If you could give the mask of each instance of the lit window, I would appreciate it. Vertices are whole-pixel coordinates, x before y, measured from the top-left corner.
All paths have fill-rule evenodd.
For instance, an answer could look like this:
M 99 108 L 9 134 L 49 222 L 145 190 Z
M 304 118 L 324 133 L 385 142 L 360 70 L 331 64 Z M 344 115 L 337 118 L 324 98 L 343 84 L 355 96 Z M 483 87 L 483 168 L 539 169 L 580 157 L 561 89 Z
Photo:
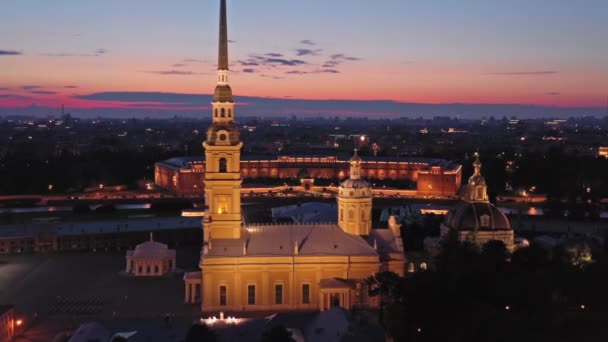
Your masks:
M 255 305 L 256 301 L 256 286 L 254 285 L 248 285 L 248 305 Z
M 227 304 L 227 288 L 225 285 L 221 285 L 219 288 L 219 301 L 220 306 L 226 306 Z
M 310 304 L 310 284 L 303 284 L 302 287 L 302 304 Z
M 283 285 L 281 284 L 276 284 L 275 287 L 275 304 L 279 305 L 283 304 Z

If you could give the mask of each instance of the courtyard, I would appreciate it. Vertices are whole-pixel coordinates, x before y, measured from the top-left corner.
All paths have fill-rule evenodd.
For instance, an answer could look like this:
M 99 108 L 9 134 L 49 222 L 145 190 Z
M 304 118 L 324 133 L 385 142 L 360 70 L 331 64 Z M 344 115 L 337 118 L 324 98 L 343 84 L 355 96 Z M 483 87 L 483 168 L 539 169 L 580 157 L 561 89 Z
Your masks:
M 158 320 L 160 326 L 166 323 L 169 316 L 171 321 L 188 323 L 198 316 L 199 307 L 183 304 L 184 297 L 182 277 L 181 273 L 159 278 L 135 278 L 124 274 L 125 260 L 124 253 L 67 253 L 61 254 L 17 255 L 0 257 L 0 303 L 16 304 L 17 313 L 25 322 L 26 330 L 17 341 L 52 341 L 54 336 L 62 332 L 76 329 L 81 323 L 102 320 Z M 196 270 L 198 262 L 198 249 L 177 250 L 177 268 L 187 271 Z

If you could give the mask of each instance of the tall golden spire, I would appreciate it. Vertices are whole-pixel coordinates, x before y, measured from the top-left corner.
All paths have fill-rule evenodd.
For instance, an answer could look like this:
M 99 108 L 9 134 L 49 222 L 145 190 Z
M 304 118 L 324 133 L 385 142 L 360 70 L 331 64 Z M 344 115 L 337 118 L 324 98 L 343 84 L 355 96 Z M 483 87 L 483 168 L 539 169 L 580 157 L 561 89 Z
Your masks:
M 228 61 L 228 40 L 227 17 L 227 11 L 226 0 L 221 0 L 220 9 L 220 19 L 219 42 L 218 67 L 218 70 L 229 70 Z

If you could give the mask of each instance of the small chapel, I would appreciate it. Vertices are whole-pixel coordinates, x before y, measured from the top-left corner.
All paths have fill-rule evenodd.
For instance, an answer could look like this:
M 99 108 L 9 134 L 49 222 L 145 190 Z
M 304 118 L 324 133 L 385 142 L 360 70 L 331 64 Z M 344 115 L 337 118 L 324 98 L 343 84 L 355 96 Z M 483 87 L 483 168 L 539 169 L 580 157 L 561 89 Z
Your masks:
M 187 304 L 199 299 L 202 312 L 236 311 L 326 310 L 335 307 L 349 309 L 355 306 L 372 307 L 377 305 L 376 299 L 368 297 L 364 279 L 380 271 L 391 271 L 403 276 L 405 259 L 399 225 L 392 219 L 388 229 L 372 229 L 372 197 L 370 184 L 361 178 L 361 160 L 356 151 L 350 162 L 350 177 L 341 183 L 337 194 L 338 212 L 338 224 L 244 225 L 241 211 L 241 182 L 240 157 L 243 144 L 235 120 L 234 101 L 229 83 L 227 17 L 226 0 L 220 0 L 220 20 L 218 76 L 212 104 L 212 123 L 207 132 L 207 139 L 203 144 L 206 160 L 206 169 L 204 182 L 206 210 L 203 222 L 203 240 L 198 272 L 187 273 L 184 277 Z M 200 290 L 200 295 L 192 292 Z

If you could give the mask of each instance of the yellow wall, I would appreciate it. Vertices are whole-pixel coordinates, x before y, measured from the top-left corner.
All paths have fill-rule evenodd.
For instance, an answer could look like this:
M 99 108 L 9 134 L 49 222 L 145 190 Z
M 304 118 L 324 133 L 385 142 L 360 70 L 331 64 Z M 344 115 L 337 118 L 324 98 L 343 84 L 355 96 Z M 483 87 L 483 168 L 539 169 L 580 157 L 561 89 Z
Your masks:
M 242 310 L 258 311 L 273 310 L 315 310 L 319 309 L 319 284 L 322 279 L 330 279 L 335 278 L 359 280 L 364 279 L 380 270 L 380 265 L 377 257 L 317 257 L 298 256 L 294 257 L 277 257 L 203 258 L 202 269 L 203 311 Z M 247 288 L 250 283 L 256 285 L 256 305 L 248 305 Z M 275 305 L 275 284 L 283 284 L 283 305 Z M 227 285 L 227 306 L 219 306 L 219 285 Z M 310 304 L 302 304 L 302 287 L 304 283 L 310 284 Z M 350 301 L 354 305 L 361 299 L 368 305 L 373 304 L 364 296 L 355 296 L 354 289 Z

